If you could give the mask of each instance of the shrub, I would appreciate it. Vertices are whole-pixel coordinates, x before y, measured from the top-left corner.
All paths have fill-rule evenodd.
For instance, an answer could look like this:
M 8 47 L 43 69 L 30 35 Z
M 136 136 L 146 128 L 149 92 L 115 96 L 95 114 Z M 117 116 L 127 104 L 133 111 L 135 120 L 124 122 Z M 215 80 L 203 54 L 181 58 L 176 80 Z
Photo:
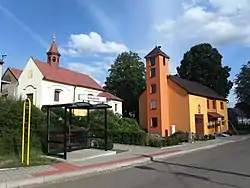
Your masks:
M 3 154 L 7 155 L 10 154 L 16 153 L 20 154 L 22 141 L 21 142 L 22 136 L 22 127 L 23 121 L 22 123 L 23 113 L 23 102 L 25 102 L 21 100 L 7 99 L 0 97 L 0 128 L 1 126 L 0 133 L 0 155 Z M 31 115 L 31 148 L 41 150 L 40 138 L 39 137 L 41 125 L 44 121 L 44 115 L 39 109 L 34 106 L 32 106 Z
M 152 138 L 154 139 L 150 139 L 148 145 L 151 147 L 162 147 L 163 145 L 163 139 L 159 138 Z
M 216 138 L 215 135 L 209 134 L 208 136 L 210 141 L 211 140 L 212 140 Z
M 109 131 L 109 138 L 115 143 L 125 144 L 134 145 L 142 145 L 142 146 L 146 144 L 146 133 L 143 131 L 130 132 L 114 131 Z
M 114 131 L 120 131 L 129 132 L 139 131 L 139 126 L 136 120 L 131 118 L 123 118 L 118 115 L 114 114 L 113 111 L 109 110 L 107 110 L 107 125 L 109 130 Z M 104 119 L 105 121 L 105 114 L 104 110 L 91 110 L 89 114 L 89 123 L 91 128 L 104 128 L 105 124 Z M 81 125 L 86 125 L 87 121 L 87 116 L 83 116 L 81 120 Z M 76 118 L 76 117 L 77 116 L 73 117 Z
M 187 142 L 188 140 L 188 133 L 186 132 L 178 131 L 176 132 L 169 137 L 174 138 L 180 139 L 182 142 Z

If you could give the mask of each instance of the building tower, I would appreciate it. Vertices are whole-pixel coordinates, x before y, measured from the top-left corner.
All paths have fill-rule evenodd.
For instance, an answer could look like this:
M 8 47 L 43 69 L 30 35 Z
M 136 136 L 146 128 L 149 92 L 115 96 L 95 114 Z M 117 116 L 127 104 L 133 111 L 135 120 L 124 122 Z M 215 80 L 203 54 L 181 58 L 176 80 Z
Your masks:
M 59 67 L 59 63 L 60 57 L 61 56 L 59 52 L 58 53 L 58 49 L 55 41 L 55 37 L 53 37 L 53 40 L 51 45 L 47 53 L 46 52 L 47 56 L 47 64 L 48 62 L 51 66 L 51 67 L 55 68 Z
M 145 56 L 146 62 L 146 81 L 147 89 L 146 93 L 147 103 L 147 126 L 148 132 L 158 134 L 162 136 L 168 136 L 170 131 L 169 130 L 170 127 L 169 122 L 169 102 L 167 77 L 169 74 L 169 56 L 164 53 L 161 49 L 161 46 L 156 46 L 149 54 Z

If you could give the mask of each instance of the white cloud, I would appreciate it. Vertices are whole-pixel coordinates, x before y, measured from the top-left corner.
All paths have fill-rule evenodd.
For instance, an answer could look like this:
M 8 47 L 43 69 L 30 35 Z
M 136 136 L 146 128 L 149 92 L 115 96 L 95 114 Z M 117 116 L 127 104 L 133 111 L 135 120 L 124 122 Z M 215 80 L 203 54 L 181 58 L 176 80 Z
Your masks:
M 108 70 L 110 69 L 111 65 L 113 62 L 114 58 L 112 57 L 105 57 L 104 56 L 103 61 L 93 62 L 90 64 L 80 63 L 76 62 L 70 63 L 68 64 L 68 68 L 72 70 L 86 74 L 90 76 L 101 85 L 105 84 L 104 83 L 105 78 L 108 74 Z
M 250 6 L 250 1 L 248 0 L 209 0 L 209 1 L 214 7 L 218 9 L 219 13 L 224 14 L 240 14 L 244 12 L 244 13 L 250 9 L 249 4 Z
M 216 0 L 210 0 L 207 6 L 196 1 L 191 4 L 182 4 L 183 8 L 181 14 L 174 19 L 168 19 L 164 22 L 156 25 L 155 27 L 158 32 L 163 35 L 170 40 L 178 41 L 182 41 L 196 40 L 210 42 L 214 44 L 226 44 L 234 42 L 237 43 L 241 43 L 246 45 L 250 45 L 250 20 L 248 19 L 250 15 L 249 11 L 250 9 L 250 0 L 236 0 L 238 1 L 231 0 L 224 2 L 225 0 L 220 1 Z
M 70 35 L 70 38 L 68 43 L 67 48 L 61 49 L 60 50 L 62 54 L 64 54 L 74 56 L 82 55 L 88 53 L 120 53 L 124 51 L 127 51 L 128 49 L 125 44 L 118 43 L 111 41 L 103 41 L 102 37 L 97 33 L 95 32 L 91 32 L 88 34 L 74 34 Z

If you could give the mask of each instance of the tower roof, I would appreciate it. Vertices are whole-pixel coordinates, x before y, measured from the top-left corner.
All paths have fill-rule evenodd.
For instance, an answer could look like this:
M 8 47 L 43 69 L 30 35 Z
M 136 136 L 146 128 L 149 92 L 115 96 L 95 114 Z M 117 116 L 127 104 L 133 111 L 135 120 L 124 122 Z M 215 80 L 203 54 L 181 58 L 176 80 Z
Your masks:
M 153 57 L 157 55 L 162 55 L 164 57 L 169 59 L 170 57 L 161 50 L 161 46 L 156 46 L 153 50 L 146 55 L 145 58 L 148 58 Z
M 48 54 L 55 54 L 60 56 L 60 54 L 57 47 L 55 40 L 55 39 L 53 36 L 53 40 L 49 49 L 47 53 Z

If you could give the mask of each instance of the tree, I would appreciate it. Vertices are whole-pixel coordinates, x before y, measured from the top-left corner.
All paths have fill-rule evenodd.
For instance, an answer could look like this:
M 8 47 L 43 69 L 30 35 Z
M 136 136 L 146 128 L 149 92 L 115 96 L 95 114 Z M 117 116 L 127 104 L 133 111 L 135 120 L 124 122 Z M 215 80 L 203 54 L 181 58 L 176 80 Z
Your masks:
M 237 101 L 235 108 L 242 110 L 247 117 L 250 117 L 250 61 L 241 67 L 239 74 L 236 75 L 235 84 L 236 86 L 234 91 L 236 95 Z
M 104 88 L 108 91 L 123 99 L 123 115 L 126 117 L 133 117 L 138 118 L 139 104 L 139 96 L 146 86 L 145 73 L 145 66 L 138 54 L 130 51 L 128 52 L 124 52 L 118 55 L 114 62 L 109 70 L 110 74 L 106 79 Z
M 184 55 L 181 61 L 181 65 L 177 68 L 178 75 L 182 78 L 197 82 L 209 87 L 222 96 L 227 97 L 233 85 L 233 83 L 228 79 L 230 75 L 231 68 L 227 66 L 223 67 L 221 62 L 223 57 L 216 48 L 213 48 L 210 44 L 206 43 L 202 43 L 194 46 L 188 51 Z

